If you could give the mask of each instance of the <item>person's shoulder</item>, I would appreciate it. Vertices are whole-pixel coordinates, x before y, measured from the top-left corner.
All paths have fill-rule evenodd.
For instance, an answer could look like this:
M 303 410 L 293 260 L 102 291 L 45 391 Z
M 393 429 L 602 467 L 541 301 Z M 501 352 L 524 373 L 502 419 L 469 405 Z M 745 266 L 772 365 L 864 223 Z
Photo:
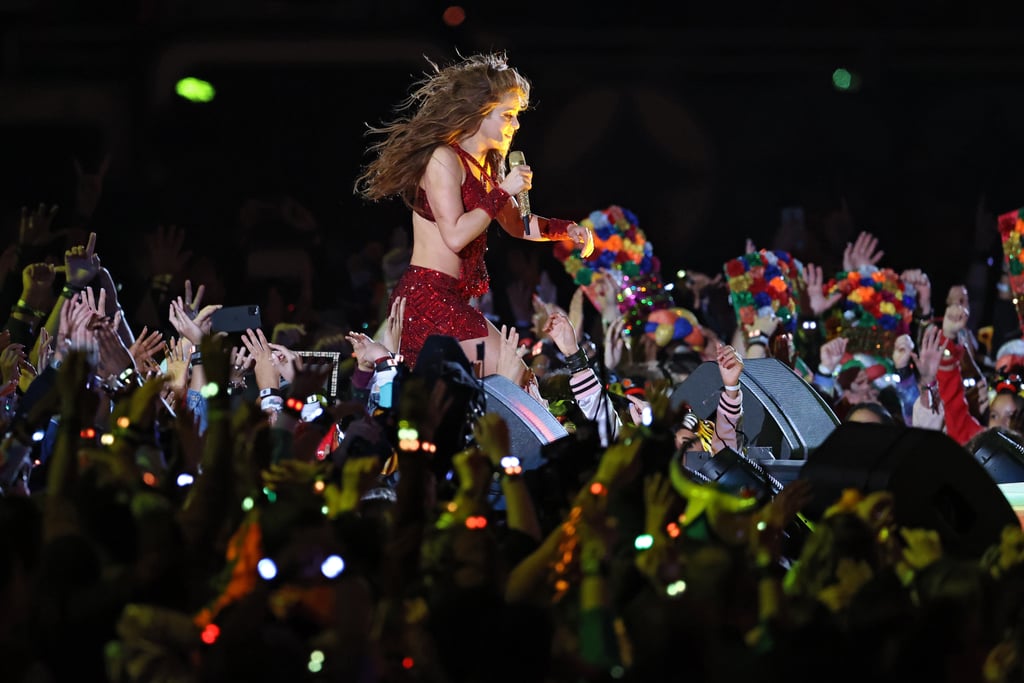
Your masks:
M 427 164 L 427 171 L 460 177 L 461 169 L 461 164 L 458 155 L 454 149 L 448 145 L 441 143 L 436 146 L 433 151 Z
M 448 165 L 449 162 L 459 163 L 459 158 L 457 153 L 449 144 L 439 143 L 435 147 L 431 155 L 431 161 L 439 161 Z

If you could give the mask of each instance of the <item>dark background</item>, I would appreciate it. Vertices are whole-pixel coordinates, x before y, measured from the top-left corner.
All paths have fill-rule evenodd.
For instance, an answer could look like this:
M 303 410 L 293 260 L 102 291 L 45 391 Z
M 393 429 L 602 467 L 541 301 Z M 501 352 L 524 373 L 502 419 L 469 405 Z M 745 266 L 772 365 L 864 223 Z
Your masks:
M 408 212 L 396 203 L 368 205 L 352 195 L 352 182 L 365 159 L 365 123 L 382 121 L 427 67 L 426 57 L 442 62 L 476 51 L 501 50 L 534 83 L 533 100 L 516 143 L 537 173 L 532 206 L 543 215 L 579 219 L 614 203 L 635 211 L 668 274 L 681 267 L 715 273 L 751 239 L 759 246 L 787 247 L 802 259 L 837 268 L 843 244 L 862 228 L 878 235 L 889 266 L 926 268 L 938 289 L 967 280 L 983 314 L 1000 262 L 993 216 L 1024 204 L 1024 87 L 1024 45 L 1019 30 L 1024 11 L 948 2 L 864 3 L 628 3 L 602 8 L 586 2 L 466 3 L 466 21 L 453 28 L 441 21 L 445 3 L 404 1 L 359 2 L 125 1 L 94 4 L 24 0 L 0 4 L 0 169 L 0 206 L 8 232 L 20 205 L 43 202 L 72 205 L 76 156 L 88 170 L 108 153 L 112 163 L 95 223 L 105 263 L 130 270 L 138 260 L 138 237 L 160 223 L 184 226 L 193 249 L 210 254 L 231 274 L 239 209 L 245 200 L 288 194 L 313 211 L 325 236 L 318 287 L 333 291 L 349 253 L 409 222 Z M 174 82 L 189 74 L 212 82 L 218 94 L 209 104 L 192 104 L 174 95 Z M 779 236 L 781 211 L 803 206 L 806 232 L 797 240 Z M 831 82 L 837 67 L 847 67 L 859 77 L 860 88 L 840 93 Z

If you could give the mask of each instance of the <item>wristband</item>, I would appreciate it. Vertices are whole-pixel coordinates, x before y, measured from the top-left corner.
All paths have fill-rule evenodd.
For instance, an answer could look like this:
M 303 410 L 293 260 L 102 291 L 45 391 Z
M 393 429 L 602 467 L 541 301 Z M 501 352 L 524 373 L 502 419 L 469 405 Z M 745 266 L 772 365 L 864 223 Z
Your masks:
M 190 365 L 202 365 L 202 357 L 201 352 L 198 351 L 191 354 L 190 359 Z
M 279 397 L 283 398 L 282 394 L 279 388 L 273 387 L 268 387 L 259 390 L 259 398 L 262 399 L 272 396 Z
M 828 377 L 832 376 L 833 370 L 828 369 L 827 367 L 822 364 L 819 364 L 818 369 L 818 373 L 823 376 Z
M 62 290 L 61 294 L 65 299 L 70 300 L 79 294 L 83 292 L 85 288 L 69 284 L 65 284 Z
M 740 391 L 741 387 L 740 383 L 735 385 L 726 385 L 722 388 L 727 391 L 732 391 L 736 392 Z
M 576 352 L 566 357 L 566 365 L 569 370 L 574 373 L 587 369 L 589 366 L 589 359 L 584 348 L 579 348 Z
M 269 395 L 269 396 L 262 398 L 260 405 L 261 411 L 268 411 L 279 412 L 283 406 L 283 399 L 278 395 Z
M 763 333 L 759 332 L 752 335 L 748 338 L 747 343 L 748 346 L 757 345 L 761 345 L 767 347 L 769 342 L 768 338 Z
M 383 372 L 397 366 L 397 361 L 393 356 L 387 355 L 389 356 L 382 356 L 374 361 L 374 372 Z
M 43 318 L 47 317 L 47 313 L 38 309 L 31 307 L 24 299 L 20 298 L 14 307 L 15 309 L 38 318 Z

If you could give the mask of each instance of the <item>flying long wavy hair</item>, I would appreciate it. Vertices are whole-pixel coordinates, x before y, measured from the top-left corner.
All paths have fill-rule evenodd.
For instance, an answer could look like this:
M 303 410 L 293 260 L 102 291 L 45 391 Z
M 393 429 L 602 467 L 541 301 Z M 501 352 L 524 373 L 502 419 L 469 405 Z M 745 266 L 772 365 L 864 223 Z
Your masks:
M 376 154 L 376 158 L 366 166 L 355 182 L 354 190 L 357 195 L 375 201 L 395 196 L 400 197 L 409 209 L 413 207 L 419 182 L 436 147 L 440 144 L 454 144 L 461 138 L 477 131 L 483 119 L 493 111 L 508 93 L 517 93 L 520 98 L 520 109 L 527 109 L 531 84 L 513 68 L 508 66 L 504 52 L 469 56 L 443 68 L 432 62 L 433 72 L 415 84 L 411 94 L 395 107 L 396 118 L 379 126 L 368 126 L 367 136 L 379 135 L 383 137 L 368 148 L 368 152 Z M 499 180 L 504 178 L 503 158 L 498 150 L 490 150 L 483 166 Z

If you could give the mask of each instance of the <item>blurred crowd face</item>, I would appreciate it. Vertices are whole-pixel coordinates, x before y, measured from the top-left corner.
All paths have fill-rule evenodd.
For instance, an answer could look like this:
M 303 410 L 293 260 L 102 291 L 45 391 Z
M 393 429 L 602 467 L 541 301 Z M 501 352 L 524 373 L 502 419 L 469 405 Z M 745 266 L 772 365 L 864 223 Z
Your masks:
M 1017 405 L 1013 395 L 1002 393 L 996 395 L 989 406 L 988 415 L 988 427 L 994 427 L 1013 428 L 1014 423 L 1017 415 Z
M 878 395 L 878 390 L 870 380 L 865 369 L 861 369 L 858 373 L 848 389 L 844 393 L 850 403 L 871 402 L 877 401 Z

